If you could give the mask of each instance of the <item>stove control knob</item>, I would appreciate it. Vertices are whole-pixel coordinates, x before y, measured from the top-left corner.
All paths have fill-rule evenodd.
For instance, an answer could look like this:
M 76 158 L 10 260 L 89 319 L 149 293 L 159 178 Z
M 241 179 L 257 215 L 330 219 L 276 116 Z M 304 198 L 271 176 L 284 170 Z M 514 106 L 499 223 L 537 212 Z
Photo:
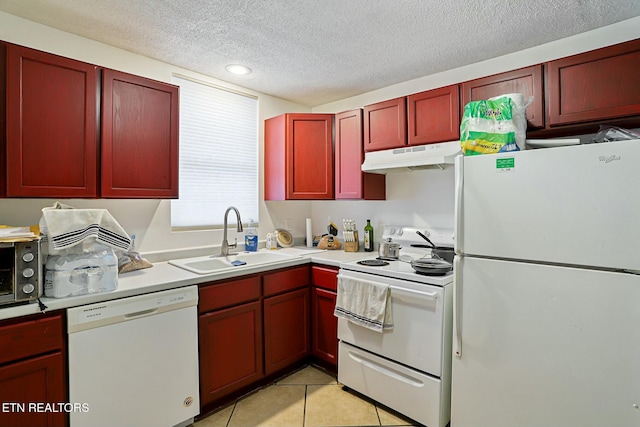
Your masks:
M 32 284 L 27 284 L 21 288 L 24 294 L 30 294 L 35 290 L 35 286 Z
M 400 228 L 397 233 L 400 237 L 401 236 L 403 235 L 403 230 L 404 229 Z
M 28 278 L 32 277 L 34 274 L 35 273 L 33 269 L 29 268 L 27 268 L 22 271 L 22 273 L 23 277 Z
M 35 257 L 33 253 L 29 252 L 27 252 L 23 254 L 22 259 L 23 261 L 28 263 L 29 262 L 33 261 Z

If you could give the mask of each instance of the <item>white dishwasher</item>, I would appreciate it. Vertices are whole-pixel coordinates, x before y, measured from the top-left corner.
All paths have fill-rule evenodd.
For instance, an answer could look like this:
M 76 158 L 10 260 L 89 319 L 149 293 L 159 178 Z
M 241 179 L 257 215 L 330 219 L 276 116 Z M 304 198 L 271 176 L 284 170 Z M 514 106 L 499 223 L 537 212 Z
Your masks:
M 198 340 L 197 312 L 198 290 L 197 285 L 88 305 L 68 309 L 69 383 L 69 397 L 74 409 L 70 414 L 70 427 L 111 427 L 116 426 L 159 427 L 185 426 L 191 424 L 199 409 Z

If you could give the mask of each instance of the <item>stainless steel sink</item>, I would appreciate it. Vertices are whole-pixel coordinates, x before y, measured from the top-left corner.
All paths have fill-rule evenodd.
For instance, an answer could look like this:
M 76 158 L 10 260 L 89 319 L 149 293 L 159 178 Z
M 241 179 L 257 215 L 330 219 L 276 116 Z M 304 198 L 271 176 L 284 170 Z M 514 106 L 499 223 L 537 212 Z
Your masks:
M 208 256 L 182 259 L 170 260 L 170 264 L 197 274 L 211 274 L 233 270 L 242 269 L 260 265 L 280 263 L 295 259 L 300 257 L 267 250 L 255 252 L 244 252 L 236 254 L 231 254 L 227 256 Z

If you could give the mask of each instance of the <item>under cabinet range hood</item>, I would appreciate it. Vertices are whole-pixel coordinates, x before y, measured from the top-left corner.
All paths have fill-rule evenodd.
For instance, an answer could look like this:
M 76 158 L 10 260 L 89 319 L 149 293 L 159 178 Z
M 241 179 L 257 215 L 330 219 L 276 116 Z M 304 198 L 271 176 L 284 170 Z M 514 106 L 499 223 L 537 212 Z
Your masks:
M 378 151 L 366 152 L 364 161 L 361 167 L 362 171 L 366 172 L 384 174 L 391 172 L 397 172 L 436 168 L 443 169 L 445 164 L 453 164 L 456 156 L 461 154 L 460 141 L 447 142 L 405 147 Z

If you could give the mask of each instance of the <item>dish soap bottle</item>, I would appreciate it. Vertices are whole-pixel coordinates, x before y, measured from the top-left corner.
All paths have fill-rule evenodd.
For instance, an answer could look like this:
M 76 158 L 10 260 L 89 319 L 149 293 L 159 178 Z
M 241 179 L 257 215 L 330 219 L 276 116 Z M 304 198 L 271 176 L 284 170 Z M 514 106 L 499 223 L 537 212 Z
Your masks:
M 374 230 L 370 222 L 370 219 L 367 219 L 367 223 L 364 228 L 364 250 L 368 252 L 372 252 L 374 249 Z
M 246 228 L 245 237 L 245 250 L 248 251 L 253 252 L 257 251 L 258 245 L 258 237 L 257 235 L 254 221 L 250 218 L 248 227 Z

